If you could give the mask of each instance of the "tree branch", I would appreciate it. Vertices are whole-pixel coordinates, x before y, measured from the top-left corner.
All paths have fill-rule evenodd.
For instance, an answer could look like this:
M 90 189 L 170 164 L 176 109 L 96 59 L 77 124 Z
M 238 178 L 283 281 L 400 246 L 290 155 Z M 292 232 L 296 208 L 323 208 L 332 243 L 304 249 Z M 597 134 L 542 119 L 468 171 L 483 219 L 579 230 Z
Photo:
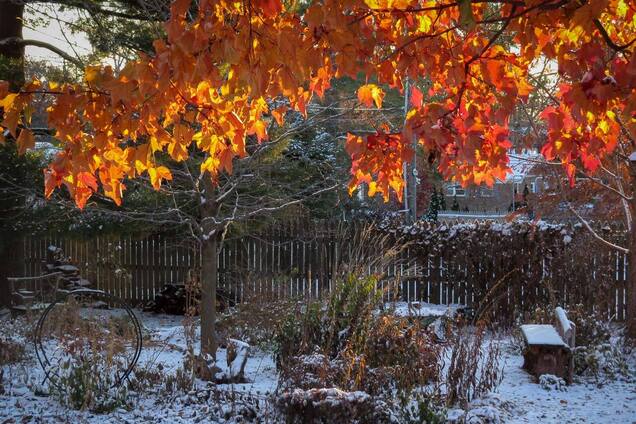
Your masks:
M 47 43 L 43 41 L 31 39 L 24 39 L 17 37 L 11 37 L 0 40 L 0 46 L 8 46 L 12 45 L 23 46 L 31 46 L 43 48 L 53 52 L 82 70 L 83 70 L 85 66 L 82 61 L 70 55 L 59 48 L 51 44 Z
M 165 1 L 165 13 L 156 14 L 148 13 L 131 13 L 101 7 L 98 2 L 86 1 L 79 0 L 75 1 L 49 0 L 38 0 L 37 3 L 54 4 L 61 4 L 79 9 L 81 9 L 93 14 L 97 14 L 133 20 L 157 22 L 167 19 L 169 8 L 171 1 Z M 128 2 L 124 1 L 124 4 L 129 3 L 136 8 L 143 8 L 139 3 L 132 1 Z M 37 2 L 28 0 L 24 2 L 29 4 Z M 120 5 L 119 9 L 122 9 Z
M 281 210 L 285 208 L 305 201 L 307 198 L 319 195 L 326 192 L 332 191 L 342 184 L 339 183 L 316 191 L 300 198 L 292 200 L 276 206 L 268 207 L 262 207 L 248 212 L 239 216 L 235 215 L 235 210 L 232 216 L 218 220 L 214 217 L 209 217 L 202 219 L 202 223 L 208 220 L 212 220 L 215 226 L 227 224 L 228 222 L 241 221 L 251 217 L 265 213 L 269 213 Z
M 594 19 L 593 23 L 599 31 L 606 44 L 614 50 L 618 52 L 622 52 L 629 48 L 635 41 L 636 43 L 636 38 L 632 39 L 629 43 L 623 45 L 619 45 L 614 42 L 609 35 L 607 31 L 602 24 L 598 19 Z
M 615 244 L 605 239 L 597 233 L 583 217 L 573 208 L 571 204 L 568 204 L 568 208 L 595 238 L 603 243 L 607 246 L 613 249 L 621 252 L 626 254 L 629 253 L 629 249 L 623 247 Z

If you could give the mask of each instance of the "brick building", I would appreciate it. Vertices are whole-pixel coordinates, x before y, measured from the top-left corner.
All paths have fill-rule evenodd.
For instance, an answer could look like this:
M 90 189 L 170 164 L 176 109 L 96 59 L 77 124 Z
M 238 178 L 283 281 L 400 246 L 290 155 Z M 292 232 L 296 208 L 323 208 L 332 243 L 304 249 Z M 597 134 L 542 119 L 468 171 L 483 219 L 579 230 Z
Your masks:
M 491 189 L 485 185 L 462 188 L 460 184 L 450 182 L 444 185 L 445 200 L 447 209 L 452 209 L 455 199 L 460 211 L 505 213 L 517 208 L 525 204 L 525 193 L 541 193 L 545 188 L 544 178 L 538 171 L 537 161 L 542 157 L 535 151 L 525 151 L 520 154 L 513 154 L 509 161 L 512 172 L 505 181 L 497 181 Z

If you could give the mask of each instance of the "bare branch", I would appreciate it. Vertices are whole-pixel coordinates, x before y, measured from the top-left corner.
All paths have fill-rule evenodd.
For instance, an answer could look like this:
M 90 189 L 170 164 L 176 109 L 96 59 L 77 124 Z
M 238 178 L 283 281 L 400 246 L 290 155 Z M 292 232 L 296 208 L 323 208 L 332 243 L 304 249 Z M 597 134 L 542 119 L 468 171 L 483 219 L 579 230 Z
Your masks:
M 32 46 L 37 47 L 44 48 L 51 51 L 55 53 L 61 57 L 65 60 L 71 63 L 77 67 L 83 70 L 85 66 L 80 60 L 72 56 L 55 46 L 51 44 L 47 43 L 43 41 L 30 39 L 25 39 L 17 37 L 11 37 L 0 40 L 0 45 L 3 46 L 15 45 L 20 46 Z
M 327 192 L 334 190 L 342 185 L 339 183 L 333 185 L 316 191 L 307 195 L 281 204 L 276 206 L 268 207 L 262 207 L 248 212 L 242 215 L 236 215 L 236 208 L 231 216 L 217 221 L 216 217 L 211 217 L 205 218 L 201 221 L 212 220 L 215 225 L 223 225 L 233 221 L 242 220 L 265 213 L 269 213 L 279 211 L 285 208 L 302 202 L 308 198 Z
M 613 249 L 626 254 L 629 253 L 629 249 L 623 247 L 615 244 L 605 239 L 597 233 L 583 217 L 573 208 L 571 204 L 568 204 L 568 208 L 595 238 L 600 241 L 607 246 Z
M 598 19 L 594 19 L 593 23 L 599 31 L 606 44 L 614 50 L 618 52 L 623 52 L 629 48 L 633 44 L 636 42 L 636 37 L 629 42 L 623 45 L 619 45 L 614 42 L 611 38 L 607 31 L 602 24 Z
M 594 183 L 606 189 L 611 191 L 623 199 L 627 201 L 631 201 L 632 197 L 626 195 L 617 189 L 608 185 L 604 183 L 598 178 L 585 174 L 580 174 Z

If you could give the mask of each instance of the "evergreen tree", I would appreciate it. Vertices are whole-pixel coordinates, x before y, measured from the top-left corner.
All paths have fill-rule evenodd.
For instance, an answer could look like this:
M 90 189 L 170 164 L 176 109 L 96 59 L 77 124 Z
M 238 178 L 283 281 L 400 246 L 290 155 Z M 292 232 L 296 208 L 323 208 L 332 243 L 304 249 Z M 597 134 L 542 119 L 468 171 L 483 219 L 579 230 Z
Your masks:
M 436 222 L 438 218 L 438 214 L 440 210 L 443 210 L 442 204 L 444 203 L 444 200 L 442 191 L 437 192 L 436 188 L 433 188 L 433 190 L 430 201 L 428 211 L 424 218 L 424 219 L 428 221 L 432 221 Z
M 451 210 L 455 211 L 459 211 L 460 209 L 459 203 L 458 203 L 456 195 L 453 198 L 453 202 L 451 208 Z

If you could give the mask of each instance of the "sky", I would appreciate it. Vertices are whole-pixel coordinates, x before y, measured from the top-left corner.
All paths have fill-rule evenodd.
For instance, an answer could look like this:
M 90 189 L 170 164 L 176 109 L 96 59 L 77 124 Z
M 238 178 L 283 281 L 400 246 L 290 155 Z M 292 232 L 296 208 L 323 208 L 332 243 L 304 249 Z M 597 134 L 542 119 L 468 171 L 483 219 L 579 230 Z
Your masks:
M 72 23 L 78 16 L 77 12 L 71 11 L 60 11 L 58 6 L 34 3 L 26 5 L 24 15 L 25 20 L 24 24 L 23 35 L 23 39 L 33 39 L 46 42 L 55 46 L 63 50 L 72 56 L 85 55 L 91 51 L 91 47 L 89 42 L 83 34 L 72 34 L 71 27 L 67 23 Z M 28 59 L 44 60 L 61 65 L 64 61 L 58 55 L 46 49 L 32 46 L 26 46 L 26 55 Z M 49 22 L 45 25 L 40 25 L 42 19 Z M 55 18 L 59 18 L 60 22 L 56 21 Z

